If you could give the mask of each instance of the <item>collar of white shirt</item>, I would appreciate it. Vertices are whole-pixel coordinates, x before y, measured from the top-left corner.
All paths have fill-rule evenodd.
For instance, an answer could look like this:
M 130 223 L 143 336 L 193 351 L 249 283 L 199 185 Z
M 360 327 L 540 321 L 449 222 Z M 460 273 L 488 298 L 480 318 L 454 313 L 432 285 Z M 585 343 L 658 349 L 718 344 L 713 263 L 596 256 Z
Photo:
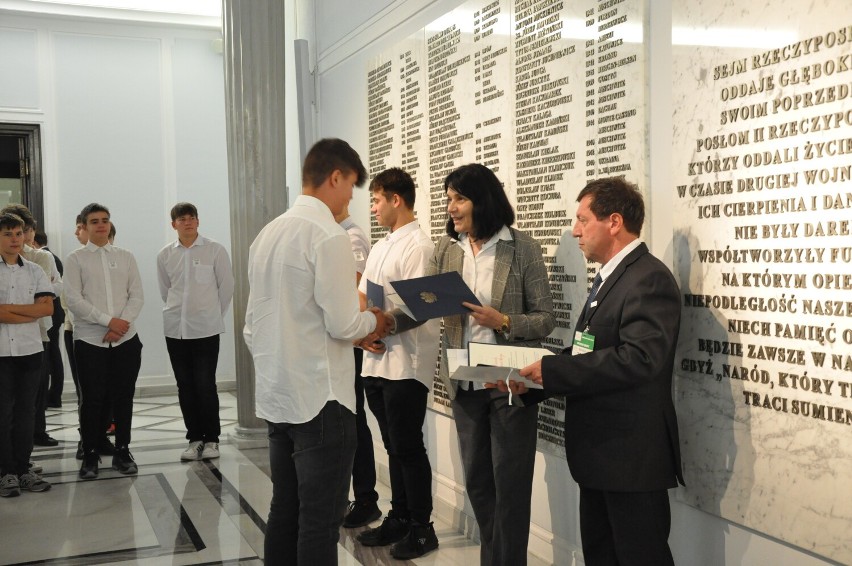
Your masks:
M 203 246 L 205 242 L 203 237 L 199 233 L 194 241 L 189 247 L 190 248 L 198 246 Z M 177 239 L 172 245 L 173 248 L 178 248 L 183 247 L 179 239 Z
M 112 244 L 108 243 L 103 246 L 98 246 L 93 243 L 89 241 L 84 248 L 88 251 L 93 253 L 98 251 L 102 249 L 106 252 L 110 252 L 114 250 Z
M 501 229 L 488 240 L 481 248 L 480 253 L 496 245 L 498 241 L 502 240 L 507 241 L 512 241 L 513 237 L 510 228 L 504 225 Z M 466 232 L 465 234 L 460 235 L 460 243 L 466 250 L 471 250 L 470 240 L 469 236 Z
M 399 239 L 404 237 L 414 231 L 419 230 L 419 224 L 416 219 L 407 224 L 393 231 L 388 233 L 385 238 L 388 242 L 392 242 Z
M 643 242 L 637 238 L 631 242 L 605 264 L 601 267 L 599 272 L 603 281 L 605 281 L 615 270 L 622 260 L 640 245 Z

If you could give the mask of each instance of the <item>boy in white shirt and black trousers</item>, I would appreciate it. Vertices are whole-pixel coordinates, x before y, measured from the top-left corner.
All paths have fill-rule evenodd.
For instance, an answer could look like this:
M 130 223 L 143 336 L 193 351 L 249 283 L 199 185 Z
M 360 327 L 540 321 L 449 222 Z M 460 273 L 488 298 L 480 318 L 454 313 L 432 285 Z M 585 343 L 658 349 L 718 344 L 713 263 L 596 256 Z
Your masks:
M 168 352 L 178 387 L 179 402 L 187 432 L 188 446 L 181 455 L 181 460 L 195 460 L 219 457 L 220 420 L 216 378 L 220 336 L 225 330 L 223 318 L 231 302 L 234 289 L 234 280 L 228 253 L 222 245 L 198 234 L 199 221 L 197 208 L 189 202 L 179 202 L 171 210 L 171 224 L 178 234 L 178 239 L 164 247 L 157 256 L 158 281 L 164 303 L 163 312 L 164 330 Z
M 11 497 L 20 495 L 22 489 L 35 492 L 47 491 L 51 486 L 38 475 L 28 470 L 33 444 L 35 401 L 39 386 L 39 378 L 44 352 L 38 320 L 53 313 L 53 287 L 41 267 L 22 258 L 20 254 L 24 244 L 24 221 L 13 213 L 2 213 L 0 217 L 0 307 L 0 497 Z
M 88 244 L 70 254 L 65 263 L 65 288 L 67 304 L 74 317 L 74 349 L 82 398 L 80 415 L 84 454 L 80 474 L 81 479 L 95 479 L 98 475 L 98 444 L 103 435 L 103 405 L 112 397 L 115 423 L 115 451 L 112 462 L 112 468 L 125 475 L 137 473 L 137 466 L 129 450 L 135 384 L 141 364 L 142 346 L 133 323 L 138 316 L 144 303 L 142 284 L 135 258 L 132 253 L 109 243 L 110 221 L 109 209 L 94 202 L 80 212 L 89 237 Z

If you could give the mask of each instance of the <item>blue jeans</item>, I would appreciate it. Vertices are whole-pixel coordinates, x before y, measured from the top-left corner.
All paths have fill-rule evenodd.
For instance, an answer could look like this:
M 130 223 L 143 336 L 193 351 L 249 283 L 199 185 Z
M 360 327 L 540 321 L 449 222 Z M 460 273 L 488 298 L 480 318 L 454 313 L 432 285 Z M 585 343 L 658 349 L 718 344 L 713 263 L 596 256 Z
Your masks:
M 273 492 L 265 540 L 265 563 L 279 565 L 325 566 L 337 564 L 337 546 L 340 528 L 348 502 L 349 486 L 357 440 L 354 414 L 336 401 L 328 401 L 318 415 L 304 424 L 268 423 L 270 464 Z

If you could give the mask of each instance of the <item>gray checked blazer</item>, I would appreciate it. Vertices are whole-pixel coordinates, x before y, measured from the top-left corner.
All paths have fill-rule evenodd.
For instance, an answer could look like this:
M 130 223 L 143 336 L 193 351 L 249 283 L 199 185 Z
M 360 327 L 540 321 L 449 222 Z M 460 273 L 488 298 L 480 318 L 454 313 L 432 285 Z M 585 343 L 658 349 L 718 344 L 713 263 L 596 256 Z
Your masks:
M 510 331 L 507 336 L 495 331 L 497 344 L 510 344 L 516 346 L 541 347 L 541 339 L 548 335 L 555 326 L 550 288 L 540 244 L 527 234 L 512 228 L 513 241 L 502 240 L 497 243 L 491 306 L 510 317 Z M 448 377 L 446 352 L 448 348 L 463 348 L 464 325 L 467 317 L 463 315 L 445 316 L 442 337 L 440 376 L 451 399 L 455 397 L 456 387 Z M 452 271 L 463 272 L 464 253 L 457 240 L 444 235 L 438 242 L 426 271 L 426 276 Z M 396 310 L 396 331 L 400 332 L 418 326 L 417 322 Z M 492 391 L 499 395 L 497 390 Z

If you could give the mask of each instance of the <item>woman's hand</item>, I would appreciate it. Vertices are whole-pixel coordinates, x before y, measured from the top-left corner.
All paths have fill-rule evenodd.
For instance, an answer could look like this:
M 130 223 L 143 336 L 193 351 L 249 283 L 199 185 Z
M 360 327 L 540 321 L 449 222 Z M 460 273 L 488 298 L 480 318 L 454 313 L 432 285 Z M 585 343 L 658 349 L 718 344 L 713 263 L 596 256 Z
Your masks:
M 463 302 L 462 305 L 471 310 L 471 315 L 478 324 L 494 330 L 499 330 L 503 323 L 503 314 L 490 306 L 480 306 L 467 302 Z

